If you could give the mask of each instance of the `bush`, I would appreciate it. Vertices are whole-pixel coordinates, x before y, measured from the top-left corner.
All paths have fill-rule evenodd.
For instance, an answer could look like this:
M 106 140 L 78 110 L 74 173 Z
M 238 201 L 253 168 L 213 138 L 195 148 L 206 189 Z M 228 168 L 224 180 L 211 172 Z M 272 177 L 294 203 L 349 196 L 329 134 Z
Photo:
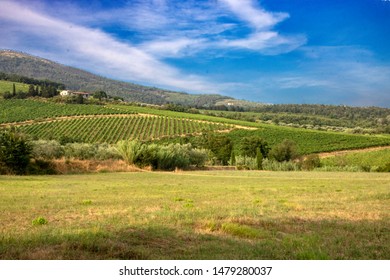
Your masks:
M 64 155 L 64 147 L 58 142 L 54 140 L 40 140 L 36 141 L 32 141 L 32 154 L 35 159 L 43 159 L 48 160 L 60 158 Z
M 6 173 L 13 173 L 18 175 L 25 174 L 30 161 L 31 156 L 32 148 L 29 142 L 25 139 L 23 135 L 17 133 L 16 131 L 7 129 L 0 131 L 0 168 L 1 172 Z
M 123 159 L 127 163 L 131 165 L 136 163 L 138 160 L 141 153 L 141 148 L 143 148 L 143 144 L 140 142 L 136 140 L 122 140 L 117 143 L 116 148 L 119 154 Z
M 76 158 L 82 160 L 92 159 L 94 158 L 97 151 L 96 150 L 96 145 L 84 143 L 69 143 L 65 145 L 64 150 L 64 156 L 67 158 Z
M 315 154 L 313 154 L 306 156 L 301 162 L 301 168 L 304 170 L 312 170 L 321 166 L 321 162 L 319 156 Z
M 264 170 L 275 171 L 299 171 L 300 169 L 299 165 L 297 163 L 290 161 L 279 162 L 274 160 L 268 159 L 264 159 L 263 162 L 263 168 Z
M 192 149 L 189 151 L 190 165 L 193 165 L 197 167 L 203 167 L 208 159 L 208 151 L 204 149 L 198 149 L 194 148 L 196 149 Z
M 293 141 L 287 139 L 278 145 L 274 146 L 271 150 L 269 154 L 269 157 L 279 162 L 288 161 L 295 159 L 298 155 L 296 143 Z
M 241 170 L 242 169 L 253 170 L 257 169 L 257 159 L 253 157 L 247 157 L 243 156 L 239 155 L 241 156 L 236 156 L 236 165 L 237 169 Z
M 204 165 L 207 159 L 207 151 L 205 150 L 193 149 L 191 144 L 171 144 L 163 146 L 164 145 L 150 144 L 143 144 L 135 140 L 128 141 L 119 141 L 116 147 L 118 152 L 128 164 L 133 164 L 139 167 L 151 166 L 153 169 L 168 170 L 173 170 L 176 168 L 187 168 L 191 165 L 195 165 L 199 167 Z
M 116 147 L 113 146 L 105 143 L 103 144 L 96 145 L 96 153 L 94 157 L 97 160 L 102 160 L 117 159 L 121 159 L 121 156 Z

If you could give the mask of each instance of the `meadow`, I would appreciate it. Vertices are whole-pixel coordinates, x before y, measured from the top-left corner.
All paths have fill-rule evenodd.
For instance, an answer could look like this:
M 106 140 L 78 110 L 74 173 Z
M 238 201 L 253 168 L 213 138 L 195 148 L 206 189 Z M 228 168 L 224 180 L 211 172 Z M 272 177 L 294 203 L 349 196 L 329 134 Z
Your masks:
M 11 92 L 12 94 L 13 88 L 13 84 L 15 84 L 15 89 L 17 93 L 19 90 L 23 91 L 27 91 L 29 86 L 26 84 L 22 83 L 12 82 L 1 80 L 0 81 L 0 94 L 7 92 Z
M 55 176 L 0 176 L 1 217 L 0 238 L 0 259 L 390 259 L 390 175 L 385 173 L 360 173 L 304 172 L 195 171 L 191 172 L 153 172 L 107 173 Z

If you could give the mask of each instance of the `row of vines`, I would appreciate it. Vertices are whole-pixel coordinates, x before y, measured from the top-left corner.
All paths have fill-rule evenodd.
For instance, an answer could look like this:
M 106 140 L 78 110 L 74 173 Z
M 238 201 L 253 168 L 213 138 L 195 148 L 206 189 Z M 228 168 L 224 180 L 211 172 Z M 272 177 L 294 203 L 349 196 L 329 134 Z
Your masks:
M 184 135 L 191 135 L 205 131 L 219 131 L 233 129 L 232 125 L 216 123 L 203 122 L 185 119 L 156 116 L 147 116 L 132 115 L 128 116 L 114 116 L 87 118 L 81 118 L 39 123 L 28 125 L 24 125 L 20 127 L 22 131 L 34 137 L 41 139 L 59 139 L 62 137 L 68 137 L 88 143 L 116 143 L 120 140 L 129 139 L 147 140 Z
M 0 98 L 0 123 L 7 123 L 20 122 L 29 120 L 33 120 L 66 116 L 94 115 L 111 114 L 120 114 L 121 112 L 113 108 L 108 108 L 103 106 L 95 105 L 67 104 L 45 102 L 27 99 L 21 99 L 1 100 Z M 130 111 L 126 113 L 130 115 Z

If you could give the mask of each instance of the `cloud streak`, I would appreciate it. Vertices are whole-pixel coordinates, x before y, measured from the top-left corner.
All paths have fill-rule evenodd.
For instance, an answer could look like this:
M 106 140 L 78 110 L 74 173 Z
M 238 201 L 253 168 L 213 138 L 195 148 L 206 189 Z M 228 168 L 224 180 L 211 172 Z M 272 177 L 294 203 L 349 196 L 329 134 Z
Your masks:
M 111 77 L 115 77 L 120 79 L 151 83 L 162 86 L 167 86 L 179 89 L 190 89 L 194 91 L 205 92 L 213 92 L 217 91 L 217 87 L 208 82 L 204 79 L 195 75 L 187 75 L 172 67 L 160 61 L 150 54 L 128 43 L 124 43 L 101 31 L 101 30 L 80 26 L 39 13 L 27 7 L 13 2 L 6 1 L 1 3 L 0 21 L 11 23 L 18 32 L 19 41 L 14 35 L 10 48 L 17 42 L 17 46 L 22 46 L 26 49 L 34 50 L 34 46 L 29 47 L 29 44 L 39 44 L 39 41 L 51 43 L 49 48 L 54 50 L 58 59 L 65 63 L 69 61 L 78 61 L 78 65 L 87 69 L 94 69 L 94 72 L 105 75 L 109 72 Z M 11 34 L 0 31 L 0 35 L 8 36 Z M 15 11 L 18 11 L 17 16 L 15 16 Z M 25 38 L 32 38 L 30 41 Z

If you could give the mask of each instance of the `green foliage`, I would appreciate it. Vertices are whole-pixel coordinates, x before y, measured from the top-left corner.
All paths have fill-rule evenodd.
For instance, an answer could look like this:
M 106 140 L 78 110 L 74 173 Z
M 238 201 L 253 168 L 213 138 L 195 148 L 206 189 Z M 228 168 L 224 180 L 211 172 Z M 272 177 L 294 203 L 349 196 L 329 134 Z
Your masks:
M 305 157 L 301 160 L 301 168 L 304 170 L 312 170 L 321 166 L 321 161 L 318 155 L 316 154 L 312 154 Z
M 65 116 L 93 115 L 104 114 L 119 114 L 118 110 L 108 108 L 101 106 L 93 105 L 83 106 L 85 105 L 61 104 L 27 99 L 23 100 L 14 99 L 8 100 L 0 100 L 0 123 L 5 123 L 20 122 L 30 120 L 40 120 L 44 118 L 51 118 Z
M 60 158 L 65 155 L 64 154 L 64 147 L 58 142 L 54 140 L 38 140 L 32 142 L 32 156 L 36 159 L 44 159 L 48 160 Z
M 106 92 L 101 90 L 94 92 L 93 97 L 93 98 L 101 100 L 106 98 L 108 97 Z
M 187 119 L 171 118 L 167 118 L 155 116 L 148 116 L 130 115 L 117 117 L 113 116 L 89 118 L 78 118 L 25 125 L 20 129 L 37 138 L 50 139 L 58 139 L 61 143 L 73 141 L 61 141 L 65 139 L 77 140 L 77 142 L 100 143 L 104 142 L 113 144 L 126 139 L 149 140 L 166 137 L 175 137 L 195 134 L 204 131 L 214 131 L 223 130 L 230 127 L 219 123 L 211 123 L 192 121 Z
M 270 149 L 268 146 L 267 142 L 265 140 L 258 136 L 248 136 L 250 137 L 246 137 L 242 138 L 242 140 L 240 144 L 240 150 L 242 155 L 245 156 L 252 157 L 256 157 L 257 155 L 257 149 L 260 149 L 260 153 L 261 152 L 263 157 L 266 158 Z
M 263 155 L 259 147 L 256 150 L 256 156 L 257 168 L 258 170 L 262 170 L 262 167 Z
M 355 152 L 349 152 L 349 153 L 321 159 L 321 165 L 329 170 L 350 168 L 354 168 L 357 170 L 376 172 L 387 172 L 387 167 L 390 163 L 390 149 L 386 149 L 382 150 L 375 151 Z
M 271 158 L 279 162 L 288 161 L 295 159 L 298 155 L 296 144 L 296 143 L 290 140 L 286 139 L 283 142 L 277 145 L 272 148 L 269 154 Z
M 38 217 L 33 220 L 32 221 L 32 225 L 37 226 L 44 225 L 48 223 L 48 221 L 44 218 L 42 217 Z
M 247 157 L 239 155 L 240 156 L 236 156 L 236 162 L 235 166 L 240 170 L 244 169 L 245 170 L 254 170 L 258 169 L 258 163 L 256 158 L 254 157 Z
M 126 162 L 127 163 L 131 165 L 136 163 L 137 162 L 141 152 L 141 149 L 143 145 L 142 143 L 136 140 L 130 140 L 132 141 L 126 140 L 122 140 L 117 143 L 116 147 L 118 151 L 118 152 L 121 156 Z
M 236 156 L 234 150 L 232 149 L 230 160 L 229 164 L 232 166 L 236 166 Z
M 25 174 L 30 161 L 31 153 L 32 149 L 30 143 L 28 143 L 24 136 L 20 134 L 13 130 L 0 130 L 0 169 L 4 169 L 12 173 L 19 174 Z
M 227 234 L 229 234 L 238 237 L 244 238 L 255 239 L 261 237 L 261 232 L 258 230 L 249 226 L 233 223 L 225 223 L 221 225 L 221 230 Z
M 206 140 L 205 147 L 212 151 L 212 152 L 216 158 L 216 159 L 220 161 L 222 165 L 227 165 L 231 156 L 233 145 L 230 139 L 230 138 L 225 135 L 219 134 L 213 134 L 211 133 L 206 136 Z
M 205 150 L 195 149 L 192 148 L 191 144 L 187 144 L 183 145 L 179 144 L 159 145 L 155 144 L 145 144 L 136 140 L 118 141 L 117 149 L 122 158 L 129 164 L 133 164 L 140 167 L 150 166 L 154 169 L 165 170 L 173 170 L 176 168 L 180 168 L 184 169 L 189 167 L 191 164 L 199 167 L 204 166 L 207 159 L 207 153 Z
M 299 171 L 300 169 L 299 165 L 297 163 L 290 161 L 286 161 L 280 162 L 270 159 L 266 158 L 268 159 L 264 159 L 262 163 L 263 169 L 263 170 L 272 171 Z

